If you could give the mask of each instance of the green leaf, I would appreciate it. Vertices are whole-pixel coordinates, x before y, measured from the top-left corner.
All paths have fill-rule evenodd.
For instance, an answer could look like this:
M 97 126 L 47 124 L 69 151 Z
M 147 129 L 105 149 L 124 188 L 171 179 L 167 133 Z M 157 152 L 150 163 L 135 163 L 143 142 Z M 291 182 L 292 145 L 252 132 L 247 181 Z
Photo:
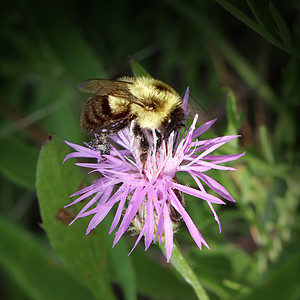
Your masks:
M 298 58 L 300 57 L 299 50 L 293 47 L 289 43 L 289 35 L 286 31 L 285 25 L 286 25 L 282 18 L 275 13 L 275 18 L 270 9 L 270 11 L 263 8 L 267 3 L 256 2 L 252 0 L 248 0 L 247 2 L 251 10 L 255 17 L 259 22 L 259 24 L 245 14 L 237 7 L 226 0 L 214 0 L 219 4 L 225 9 L 237 18 L 244 23 L 250 28 L 256 32 L 269 42 L 283 51 Z M 279 34 L 283 40 L 284 35 L 284 44 L 279 40 L 274 27 L 272 16 L 276 23 L 279 30 Z
M 257 276 L 255 261 L 244 251 L 229 244 L 216 244 L 210 243 L 211 251 L 200 251 L 195 247 L 188 253 L 187 258 L 199 279 L 207 289 L 214 293 L 221 299 L 234 299 L 236 298 L 234 286 L 239 287 L 240 292 L 244 288 L 243 284 L 247 282 L 248 278 L 254 275 Z
M 18 185 L 31 190 L 35 190 L 35 177 L 36 165 L 38 157 L 38 150 L 35 148 L 23 142 L 12 137 L 2 137 L 0 140 L 0 147 L 1 151 L 0 162 L 0 170 L 8 179 L 12 181 Z
M 191 300 L 196 298 L 195 294 L 190 286 L 183 280 L 179 277 L 177 273 L 175 274 L 169 264 L 167 264 L 164 256 L 161 257 L 162 262 L 154 258 L 148 253 L 145 254 L 145 252 L 142 248 L 142 246 L 138 246 L 131 255 L 135 270 L 138 275 L 136 279 L 139 293 L 143 294 L 147 296 L 151 299 L 176 300 L 187 299 Z M 155 248 L 155 245 L 150 246 Z
M 259 286 L 252 290 L 251 294 L 247 297 L 243 297 L 242 299 L 250 300 L 255 299 L 295 299 L 295 300 L 300 298 L 300 288 L 299 284 L 300 268 L 300 254 L 298 253 L 281 264 L 279 267 L 275 268 L 273 267 L 268 274 L 268 276 L 263 280 Z
M 228 1 L 226 0 L 215 0 L 217 3 L 234 16 L 254 31 L 258 33 L 264 37 L 265 39 L 269 40 L 270 38 L 269 34 L 264 27 L 261 26 L 237 7 Z M 254 7 L 251 6 L 251 2 L 248 1 L 248 5 L 249 5 L 252 12 L 256 18 L 257 20 L 258 16 L 255 12 Z
M 192 286 L 198 298 L 198 299 L 209 300 L 205 290 L 194 272 L 191 268 L 189 264 L 185 259 L 182 253 L 176 240 L 174 240 L 172 252 L 172 257 L 171 255 L 170 261 L 172 265 L 176 270 L 184 279 L 184 280 Z M 161 241 L 160 247 L 165 256 L 166 256 L 166 246 L 164 240 Z
M 77 276 L 81 276 L 82 280 L 87 284 L 94 293 L 98 299 L 114 299 L 109 280 L 107 261 L 107 248 L 105 236 L 105 232 L 99 228 L 87 236 L 84 235 L 88 220 L 85 218 L 76 222 L 70 227 L 68 225 L 75 215 L 74 210 L 67 210 L 62 208 L 71 201 L 67 197 L 82 187 L 84 180 L 83 176 L 78 167 L 75 166 L 73 161 L 69 160 L 62 166 L 63 159 L 68 153 L 68 147 L 58 138 L 54 136 L 42 149 L 38 160 L 37 177 L 37 191 L 43 224 L 45 230 L 55 251 L 67 264 Z
M 226 135 L 234 135 L 238 134 L 238 130 L 240 125 L 240 117 L 238 113 L 237 112 L 237 108 L 236 99 L 234 94 L 232 90 L 226 88 L 225 90 L 227 93 L 226 103 L 227 119 L 227 126 Z M 237 147 L 237 140 L 235 140 L 235 144 Z
M 271 38 L 276 39 L 276 34 L 274 38 L 275 33 L 274 28 L 274 23 L 268 9 L 268 0 L 247 0 L 247 3 L 252 13 L 257 21 L 259 25 L 259 33 L 267 39 L 267 40 Z
M 274 163 L 274 156 L 271 143 L 268 136 L 268 131 L 266 127 L 267 126 L 260 126 L 259 129 L 260 136 L 261 140 L 262 150 L 265 158 L 268 163 L 272 164 Z
M 31 235 L 12 224 L 8 221 L 0 217 L 0 247 L 0 264 L 7 273 L 24 291 L 28 295 L 28 299 L 45 300 L 62 299 L 66 300 L 70 299 L 94 299 L 92 293 L 84 286 L 80 282 L 76 280 L 43 248 L 40 245 Z
M 133 266 L 131 257 L 127 257 L 129 252 L 127 249 L 125 241 L 122 238 L 110 252 L 109 250 L 110 258 L 112 262 L 111 268 L 112 267 L 114 271 L 114 275 L 113 279 L 121 286 L 126 300 L 137 300 L 137 294 L 136 279 L 135 272 Z
M 248 5 L 251 10 L 251 11 L 253 14 L 258 23 L 259 23 L 260 27 L 265 27 L 262 20 L 261 13 L 258 7 L 255 2 L 256 1 L 250 0 L 246 0 Z
M 43 126 L 47 128 L 52 135 L 58 135 L 63 138 L 67 138 L 75 142 L 80 142 L 82 139 L 82 133 L 80 129 L 80 107 L 81 105 L 76 96 L 77 89 L 75 84 L 71 87 L 64 84 L 60 82 L 53 83 L 50 91 L 45 87 L 47 83 L 44 81 L 37 91 L 36 99 L 42 99 L 46 103 L 51 103 L 54 99 L 57 107 L 51 114 L 50 114 L 45 117 L 42 121 Z
M 292 40 L 290 31 L 285 21 L 282 17 L 277 9 L 272 2 L 271 4 L 270 2 L 269 7 L 270 11 L 273 18 L 276 24 L 278 31 L 278 33 L 284 44 L 290 48 L 292 48 Z
M 129 57 L 129 61 L 132 71 L 135 77 L 136 76 L 144 76 L 151 77 L 150 73 L 149 73 L 145 70 L 143 66 L 141 66 L 138 62 L 133 59 L 134 58 Z
M 295 147 L 298 133 L 297 132 L 297 120 L 291 117 L 291 114 L 285 113 L 281 113 L 278 118 L 276 123 L 274 132 L 273 137 L 274 143 L 275 153 L 280 153 L 284 147 L 285 146 L 291 147 Z
M 113 244 L 114 236 L 112 235 L 107 236 L 108 240 L 109 256 L 110 260 L 111 272 L 111 277 L 114 281 L 120 285 L 124 294 L 124 298 L 127 300 L 133 300 L 137 299 L 137 291 L 136 276 L 132 260 L 132 256 L 128 256 L 129 251 L 128 246 L 125 239 L 120 239 L 112 250 L 111 245 Z M 105 227 L 105 232 L 109 231 L 110 225 L 112 221 L 112 217 L 109 215 L 102 221 Z

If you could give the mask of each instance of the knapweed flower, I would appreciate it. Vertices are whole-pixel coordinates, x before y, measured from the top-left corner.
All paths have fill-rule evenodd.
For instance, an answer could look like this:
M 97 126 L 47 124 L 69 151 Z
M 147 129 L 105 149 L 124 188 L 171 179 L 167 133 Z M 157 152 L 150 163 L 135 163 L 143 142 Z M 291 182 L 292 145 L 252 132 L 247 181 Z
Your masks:
M 165 239 L 167 261 L 169 262 L 173 246 L 173 234 L 176 230 L 180 219 L 182 219 L 198 247 L 202 250 L 202 245 L 209 247 L 184 207 L 183 194 L 188 194 L 203 200 L 208 204 L 221 231 L 220 222 L 212 204 L 225 204 L 224 201 L 206 191 L 204 184 L 223 198 L 229 201 L 235 201 L 224 187 L 205 173 L 211 169 L 222 170 L 235 170 L 234 168 L 221 165 L 226 162 L 236 160 L 244 154 L 218 155 L 213 155 L 212 152 L 228 142 L 238 137 L 237 135 L 219 137 L 200 141 L 199 136 L 209 129 L 216 120 L 209 121 L 196 129 L 195 127 L 198 116 L 196 115 L 191 126 L 187 129 L 185 134 L 179 137 L 179 131 L 171 133 L 168 139 L 161 143 L 157 143 L 158 139 L 154 131 L 150 134 L 148 154 L 142 162 L 139 141 L 134 134 L 133 125 L 118 132 L 112 139 L 119 147 L 112 146 L 110 154 L 101 156 L 100 152 L 87 144 L 83 146 L 65 142 L 76 151 L 67 155 L 65 160 L 76 157 L 85 158 L 95 158 L 95 163 L 76 163 L 77 166 L 92 169 L 92 172 L 98 172 L 102 176 L 90 185 L 75 193 L 71 196 L 80 196 L 68 206 L 73 205 L 91 196 L 91 198 L 78 214 L 71 224 L 77 219 L 91 215 L 93 216 L 89 223 L 86 233 L 87 234 L 99 224 L 113 207 L 117 206 L 116 212 L 109 233 L 113 232 L 118 226 L 113 243 L 113 247 L 129 228 L 139 233 L 132 251 L 144 236 L 145 250 L 147 250 L 151 243 Z M 193 178 L 198 188 L 182 185 L 177 180 L 175 175 L 179 172 L 186 172 Z M 186 92 L 185 103 L 188 96 Z

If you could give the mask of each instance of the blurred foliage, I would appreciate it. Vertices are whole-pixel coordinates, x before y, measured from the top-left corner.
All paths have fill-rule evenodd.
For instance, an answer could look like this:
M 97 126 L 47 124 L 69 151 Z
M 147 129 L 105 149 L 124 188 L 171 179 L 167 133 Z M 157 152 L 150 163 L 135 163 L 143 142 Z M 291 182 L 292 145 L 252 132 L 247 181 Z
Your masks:
M 134 239 L 128 235 L 112 250 L 107 221 L 90 236 L 84 237 L 86 220 L 79 220 L 70 228 L 61 220 L 69 216 L 69 212 L 47 219 L 46 215 L 40 216 L 36 197 L 35 174 L 39 148 L 46 142 L 48 135 L 57 135 L 41 151 L 37 186 L 45 202 L 40 202 L 41 210 L 53 209 L 59 211 L 69 201 L 67 197 L 81 181 L 79 171 L 70 163 L 61 167 L 61 161 L 67 150 L 59 138 L 80 144 L 84 139 L 79 123 L 80 113 L 86 97 L 76 90 L 77 83 L 90 77 L 111 78 L 132 74 L 126 56 L 131 56 L 153 76 L 167 82 L 183 95 L 186 86 L 190 86 L 192 109 L 199 113 L 201 123 L 217 117 L 218 121 L 207 137 L 226 134 L 242 134 L 240 140 L 223 147 L 222 154 L 246 152 L 246 156 L 234 164 L 238 171 L 224 174 L 216 172 L 212 176 L 228 189 L 238 202 L 224 207 L 216 207 L 224 229 L 221 235 L 210 211 L 203 203 L 187 198 L 185 206 L 212 249 L 199 251 L 182 225 L 176 237 L 188 260 L 212 299 L 300 299 L 300 291 L 298 283 L 300 266 L 299 237 L 300 151 L 299 101 L 300 5 L 297 0 L 287 1 L 246 0 L 184 1 L 157 0 L 150 2 L 133 1 L 105 2 L 92 0 L 87 2 L 70 0 L 58 1 L 17 0 L 13 2 L 3 0 L 0 5 L 0 116 L 0 187 L 1 202 L 0 232 L 1 296 L 7 299 L 93 299 L 89 286 L 97 298 L 142 299 L 195 299 L 192 289 L 167 265 L 158 248 L 154 244 L 145 255 L 141 245 L 127 258 Z M 59 258 L 53 252 L 41 225 L 46 231 Z M 59 236 L 49 232 L 51 226 L 58 226 Z M 43 159 L 45 151 L 49 151 L 54 160 Z M 183 177 L 180 181 L 193 185 L 189 178 Z M 91 260 L 94 254 L 99 265 L 93 266 Z

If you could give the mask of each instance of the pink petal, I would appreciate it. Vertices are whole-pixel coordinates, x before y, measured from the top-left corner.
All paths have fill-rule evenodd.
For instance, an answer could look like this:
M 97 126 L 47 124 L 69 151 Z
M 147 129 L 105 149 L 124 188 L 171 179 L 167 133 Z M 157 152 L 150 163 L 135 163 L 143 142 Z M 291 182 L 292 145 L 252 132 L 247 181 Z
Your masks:
M 102 161 L 102 158 L 100 152 L 96 150 L 92 149 L 79 145 L 71 143 L 67 141 L 65 141 L 66 144 L 71 147 L 75 150 L 78 151 L 78 156 L 75 157 L 79 157 L 94 158 L 101 159 Z M 68 159 L 76 156 L 71 156 L 69 153 L 64 160 L 63 163 Z
M 137 245 L 140 241 L 144 234 L 145 230 L 145 226 L 144 225 L 140 233 L 139 234 L 138 238 L 137 238 L 133 247 L 131 250 L 128 255 L 130 255 L 136 247 Z
M 198 161 L 198 165 L 208 167 L 211 169 L 224 170 L 230 170 L 232 171 L 237 170 L 235 168 L 231 167 L 223 166 L 215 164 L 210 162 L 202 161 Z M 192 166 L 190 166 L 191 169 L 195 169 L 198 167 Z
M 115 238 L 113 244 L 113 246 L 118 242 L 121 237 L 128 228 L 138 210 L 140 206 L 143 201 L 147 191 L 146 188 L 142 188 L 138 187 L 135 191 L 128 205 L 128 207 L 118 230 L 116 233 Z
M 73 205 L 78 203 L 84 199 L 99 191 L 94 190 L 90 190 L 90 191 L 82 195 L 75 200 L 69 204 L 64 206 L 65 208 Z M 102 194 L 102 192 L 99 193 Z
M 169 213 L 167 205 L 165 204 L 163 208 L 164 224 L 165 241 L 166 253 L 167 262 L 169 263 L 172 252 L 173 246 L 173 233 L 172 222 Z
M 182 105 L 182 107 L 185 114 L 187 111 L 188 102 L 189 94 L 189 87 L 187 87 L 183 100 Z
M 191 171 L 189 173 L 192 177 L 198 186 L 200 190 L 200 191 L 205 192 L 206 192 L 202 184 L 198 178 L 197 177 L 195 173 Z
M 225 204 L 225 202 L 214 196 L 190 187 L 181 185 L 181 184 L 173 182 L 170 183 L 171 187 L 172 187 L 183 192 L 204 200 L 207 201 L 214 203 L 221 204 Z M 169 191 L 171 190 L 170 188 Z
M 96 202 L 97 202 L 97 200 L 101 197 L 102 193 L 100 192 L 98 192 L 87 204 L 83 207 L 74 219 L 69 225 L 72 225 L 75 221 L 76 220 L 81 217 L 82 214 Z
M 114 204 L 115 203 L 111 203 L 111 205 L 107 206 L 97 206 L 98 210 L 94 217 L 93 217 L 89 223 L 86 233 L 87 235 L 93 229 L 101 222 L 111 209 Z
M 130 192 L 129 191 L 129 187 L 126 186 L 124 190 L 124 191 L 123 190 L 123 186 L 122 186 L 118 189 L 121 190 L 124 192 L 121 192 L 119 193 L 121 194 L 120 197 L 121 197 L 117 211 L 115 215 L 110 229 L 109 234 L 114 230 L 119 222 L 127 197 Z
M 158 202 L 157 193 L 153 193 L 152 199 L 153 199 L 154 204 L 156 213 L 158 217 L 158 222 L 156 231 L 156 235 L 154 241 L 155 243 L 157 240 L 159 236 L 160 239 L 160 243 L 161 241 L 161 240 L 163 232 L 163 219 L 162 206 L 165 204 L 160 205 Z M 166 195 L 164 192 L 162 202 L 163 204 L 165 201 Z
M 154 220 L 153 205 L 153 200 L 148 198 L 147 205 L 148 203 L 147 212 L 147 218 L 144 226 L 145 228 L 145 249 L 146 251 L 149 247 L 153 239 L 154 235 Z
M 197 145 L 197 152 L 202 151 L 211 147 L 216 144 L 225 143 L 226 143 L 239 137 L 241 136 L 239 135 L 230 135 L 228 136 L 224 136 L 211 139 L 207 140 L 202 140 L 194 142 L 191 143 L 191 147 L 196 147 Z
M 241 154 L 219 155 L 208 155 L 202 158 L 205 160 L 213 160 L 215 164 L 216 163 L 222 163 L 230 161 L 232 161 L 236 160 L 245 155 L 245 152 Z
M 236 202 L 226 189 L 226 188 L 210 177 L 202 173 L 197 173 L 196 175 L 206 183 L 209 188 L 210 186 L 210 188 L 221 196 L 229 201 Z
M 204 133 L 205 132 L 214 124 L 217 119 L 212 119 L 214 120 L 211 120 L 205 123 L 196 129 L 193 133 L 192 138 L 193 140 Z
M 208 245 L 189 216 L 176 196 L 173 190 L 169 189 L 169 193 L 171 201 L 171 205 L 177 210 L 182 217 L 192 237 L 199 248 L 201 251 L 202 247 L 202 243 L 203 244 L 209 249 Z
M 69 196 L 70 197 L 76 196 L 82 194 L 83 194 L 91 190 L 98 188 L 100 186 L 109 186 L 111 183 L 105 178 L 101 178 L 97 180 L 96 180 L 90 185 L 76 192 Z

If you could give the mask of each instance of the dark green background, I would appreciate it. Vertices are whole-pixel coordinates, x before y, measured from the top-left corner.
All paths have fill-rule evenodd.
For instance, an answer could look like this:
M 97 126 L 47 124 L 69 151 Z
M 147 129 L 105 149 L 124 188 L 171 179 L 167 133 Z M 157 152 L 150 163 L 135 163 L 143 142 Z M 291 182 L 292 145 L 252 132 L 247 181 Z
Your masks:
M 210 174 L 230 191 L 238 203 L 221 208 L 216 206 L 224 230 L 221 235 L 208 208 L 201 202 L 187 197 L 186 204 L 188 211 L 212 249 L 199 252 L 183 225 L 176 236 L 185 255 L 212 299 L 298 299 L 300 295 L 298 284 L 300 266 L 299 257 L 299 130 L 300 104 L 299 73 L 300 1 L 232 1 L 228 0 L 198 1 L 53 1 L 16 0 L 0 2 L 0 246 L 0 291 L 2 299 L 93 299 L 88 280 L 82 280 L 81 273 L 86 271 L 100 241 L 103 265 L 93 275 L 102 270 L 103 278 L 95 279 L 105 283 L 92 291 L 101 300 L 101 294 L 122 299 L 195 299 L 192 289 L 166 263 L 156 244 L 145 254 L 142 244 L 127 258 L 127 254 L 135 239 L 128 234 L 116 249 L 111 250 L 111 239 L 108 235 L 107 222 L 96 230 L 97 239 L 89 236 L 86 245 L 93 255 L 87 259 L 84 271 L 76 259 L 76 251 L 68 258 L 60 247 L 53 246 L 66 265 L 54 253 L 41 225 L 43 221 L 49 236 L 48 225 L 57 233 L 56 225 L 41 219 L 36 193 L 36 172 L 39 150 L 50 134 L 59 137 L 50 142 L 41 154 L 39 170 L 44 175 L 38 184 L 38 191 L 42 198 L 55 206 L 61 200 L 61 207 L 70 201 L 65 194 L 58 192 L 61 188 L 72 189 L 71 183 L 52 180 L 53 173 L 63 177 L 70 172 L 75 176 L 73 162 L 63 169 L 60 160 L 68 150 L 59 139 L 81 144 L 84 140 L 79 123 L 80 112 L 87 96 L 76 89 L 78 82 L 90 78 L 113 78 L 132 74 L 127 60 L 129 55 L 142 65 L 151 75 L 168 83 L 182 95 L 188 85 L 191 92 L 192 113 L 199 113 L 199 124 L 217 117 L 218 121 L 206 138 L 226 134 L 241 134 L 239 141 L 224 147 L 222 154 L 246 152 L 246 156 L 233 164 L 239 172 Z M 87 220 L 78 220 L 73 230 L 65 225 L 58 230 L 67 230 L 76 245 L 83 239 Z M 193 185 L 189 178 L 181 176 L 180 181 Z M 45 179 L 50 185 L 41 184 Z M 45 185 L 50 190 L 45 193 Z

